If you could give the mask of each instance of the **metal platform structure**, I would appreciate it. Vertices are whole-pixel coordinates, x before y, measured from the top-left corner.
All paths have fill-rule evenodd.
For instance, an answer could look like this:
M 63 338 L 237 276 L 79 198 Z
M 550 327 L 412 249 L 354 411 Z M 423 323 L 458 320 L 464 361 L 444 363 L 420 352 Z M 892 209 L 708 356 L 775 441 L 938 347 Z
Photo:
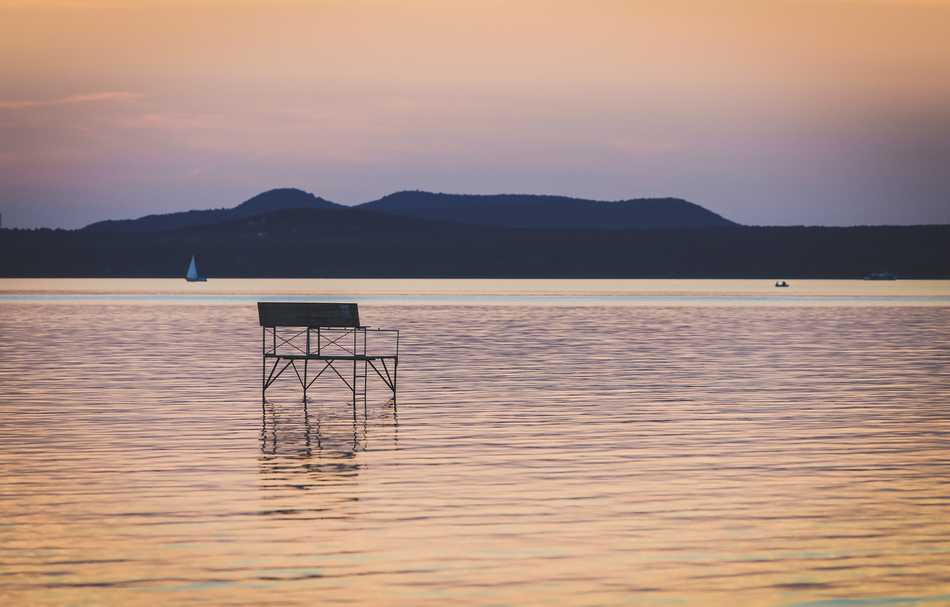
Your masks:
M 365 407 L 368 384 L 368 369 L 372 369 L 391 391 L 394 403 L 396 398 L 399 343 L 399 329 L 369 328 L 360 324 L 357 303 L 258 302 L 259 319 L 262 330 L 262 405 L 266 400 L 266 391 L 289 367 L 293 370 L 303 390 L 305 402 L 309 390 L 319 378 L 330 370 L 351 390 L 354 408 L 361 397 Z M 320 370 L 311 375 L 311 362 Z

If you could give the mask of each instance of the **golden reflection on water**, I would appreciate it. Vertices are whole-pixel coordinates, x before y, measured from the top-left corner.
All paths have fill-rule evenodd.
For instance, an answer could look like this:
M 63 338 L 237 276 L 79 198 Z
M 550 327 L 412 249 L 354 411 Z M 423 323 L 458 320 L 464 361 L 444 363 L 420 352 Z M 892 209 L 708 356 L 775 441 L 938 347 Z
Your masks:
M 353 414 L 347 393 L 328 380 L 304 406 L 292 381 L 278 382 L 260 407 L 260 334 L 253 305 L 31 303 L 0 304 L 0 604 L 332 603 L 354 601 L 383 605 L 602 604 L 798 605 L 838 599 L 860 600 L 828 605 L 950 604 L 949 434 L 950 307 L 732 307 L 380 305 L 362 309 L 366 323 L 402 329 L 399 405 L 395 409 L 382 385 L 372 384 L 366 409 Z
M 213 279 L 205 283 L 188 283 L 180 279 L 7 279 L 0 279 L 0 297 L 49 297 L 84 295 L 121 298 L 125 302 L 136 301 L 135 296 L 147 296 L 144 301 L 152 305 L 183 298 L 214 298 L 216 303 L 244 303 L 257 297 L 334 298 L 391 303 L 496 303 L 510 306 L 513 298 L 550 304 L 632 305 L 701 305 L 705 303 L 747 305 L 815 303 L 822 306 L 837 302 L 849 305 L 950 305 L 950 280 L 908 280 L 886 281 L 849 280 L 792 280 L 789 289 L 776 289 L 772 280 L 763 279 L 695 280 L 667 279 L 418 279 Z

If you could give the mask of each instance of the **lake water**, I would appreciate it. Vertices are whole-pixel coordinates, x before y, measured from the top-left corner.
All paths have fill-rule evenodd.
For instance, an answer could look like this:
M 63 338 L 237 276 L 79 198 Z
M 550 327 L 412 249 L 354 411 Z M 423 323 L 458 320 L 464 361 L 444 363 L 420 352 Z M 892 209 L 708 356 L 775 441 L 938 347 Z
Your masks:
M 195 604 L 552 605 L 950 605 L 950 282 L 793 281 L 789 290 L 758 281 L 213 281 L 192 285 L 176 280 L 0 280 L 0 604 Z M 401 329 L 398 407 L 380 382 L 371 383 L 367 405 L 354 411 L 346 388 L 322 379 L 305 410 L 296 379 L 279 380 L 261 406 L 260 332 L 253 303 L 261 299 L 360 301 L 363 323 Z

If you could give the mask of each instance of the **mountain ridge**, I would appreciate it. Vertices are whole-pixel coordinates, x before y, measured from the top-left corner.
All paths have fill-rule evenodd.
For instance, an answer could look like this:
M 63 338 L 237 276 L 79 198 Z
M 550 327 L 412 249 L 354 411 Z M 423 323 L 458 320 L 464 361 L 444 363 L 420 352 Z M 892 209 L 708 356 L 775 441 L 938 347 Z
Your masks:
M 86 226 L 81 230 L 97 232 L 157 232 L 226 223 L 237 219 L 292 209 L 358 209 L 364 212 L 416 218 L 420 220 L 510 228 L 539 229 L 627 229 L 724 227 L 739 225 L 699 205 L 679 198 L 643 198 L 614 201 L 603 201 L 552 195 L 514 194 L 495 194 L 487 195 L 435 193 L 418 190 L 406 190 L 392 193 L 376 200 L 351 206 L 341 205 L 296 188 L 279 188 L 263 192 L 231 208 L 198 210 L 148 215 L 134 219 L 99 221 Z
M 193 210 L 161 214 L 152 214 L 134 219 L 98 221 L 80 229 L 84 231 L 107 232 L 153 232 L 171 230 L 223 223 L 237 219 L 297 208 L 316 208 L 329 209 L 346 207 L 296 188 L 275 188 L 256 195 L 231 208 Z
M 418 190 L 403 190 L 355 207 L 392 214 L 463 223 L 515 228 L 544 229 L 627 229 L 728 227 L 737 224 L 697 204 L 678 198 L 641 198 L 606 201 L 554 195 L 514 194 L 492 194 L 484 195 L 437 193 Z

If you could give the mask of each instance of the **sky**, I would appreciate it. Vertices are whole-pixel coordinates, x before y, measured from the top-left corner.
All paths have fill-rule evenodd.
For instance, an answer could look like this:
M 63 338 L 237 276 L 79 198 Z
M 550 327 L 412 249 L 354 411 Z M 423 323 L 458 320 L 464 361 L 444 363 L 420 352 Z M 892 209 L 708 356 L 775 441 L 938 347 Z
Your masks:
M 404 188 L 463 193 L 549 193 L 609 200 L 654 196 L 684 197 L 738 222 L 760 225 L 950 224 L 950 0 L 758 0 L 754 1 L 524 0 L 125 0 L 0 0 L 0 209 L 4 227 L 77 227 L 99 220 L 198 208 L 229 207 L 273 187 L 297 187 L 337 202 L 355 205 Z

